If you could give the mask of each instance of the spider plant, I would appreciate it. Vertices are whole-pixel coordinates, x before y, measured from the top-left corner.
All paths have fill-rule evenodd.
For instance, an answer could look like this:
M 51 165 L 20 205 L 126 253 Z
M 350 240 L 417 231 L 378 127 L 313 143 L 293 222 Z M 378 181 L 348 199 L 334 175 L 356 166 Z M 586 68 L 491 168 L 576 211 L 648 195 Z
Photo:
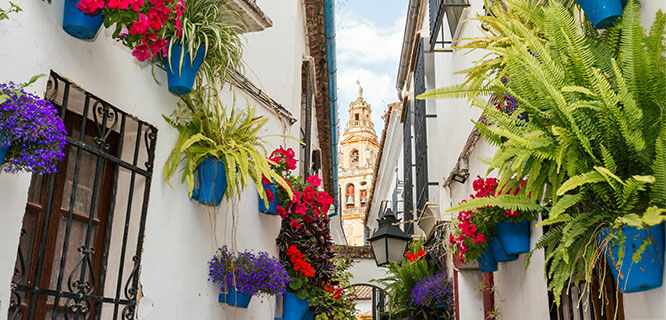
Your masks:
M 224 161 L 228 187 L 225 195 L 229 198 L 240 193 L 251 181 L 255 184 L 261 197 L 265 199 L 266 195 L 261 180 L 263 176 L 276 181 L 291 195 L 291 188 L 282 177 L 269 168 L 272 163 L 266 157 L 266 148 L 267 140 L 257 134 L 269 119 L 255 116 L 255 110 L 250 106 L 246 109 L 227 108 L 223 103 L 215 90 L 203 88 L 192 91 L 189 95 L 182 96 L 177 108 L 171 117 L 164 116 L 165 120 L 179 131 L 180 135 L 166 163 L 164 173 L 167 182 L 174 175 L 181 161 L 185 162 L 181 181 L 186 182 L 191 196 L 194 185 L 194 173 L 197 168 L 206 158 L 210 157 Z
M 175 42 L 180 41 L 182 46 L 178 70 L 178 75 L 181 72 L 185 56 L 184 52 L 188 51 L 190 62 L 194 60 L 201 46 L 205 51 L 205 58 L 197 78 L 197 83 L 215 83 L 216 79 L 223 81 L 227 77 L 229 70 L 240 70 L 243 51 L 240 35 L 244 28 L 238 24 L 237 13 L 223 8 L 226 1 L 212 0 L 185 0 L 186 9 L 181 19 L 182 25 L 182 32 L 179 39 L 176 33 L 172 35 L 169 42 L 168 55 L 170 60 Z

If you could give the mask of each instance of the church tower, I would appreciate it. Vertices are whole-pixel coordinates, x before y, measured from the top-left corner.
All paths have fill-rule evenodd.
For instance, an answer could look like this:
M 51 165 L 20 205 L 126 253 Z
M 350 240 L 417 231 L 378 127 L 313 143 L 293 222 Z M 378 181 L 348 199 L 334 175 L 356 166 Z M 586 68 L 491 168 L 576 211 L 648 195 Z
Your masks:
M 369 193 L 374 181 L 374 168 L 379 148 L 379 144 L 371 117 L 371 107 L 363 98 L 363 88 L 359 85 L 359 97 L 349 105 L 349 119 L 341 141 L 339 182 L 343 227 L 349 246 L 365 246 L 365 239 L 364 220 L 367 213 L 367 206 L 370 197 Z

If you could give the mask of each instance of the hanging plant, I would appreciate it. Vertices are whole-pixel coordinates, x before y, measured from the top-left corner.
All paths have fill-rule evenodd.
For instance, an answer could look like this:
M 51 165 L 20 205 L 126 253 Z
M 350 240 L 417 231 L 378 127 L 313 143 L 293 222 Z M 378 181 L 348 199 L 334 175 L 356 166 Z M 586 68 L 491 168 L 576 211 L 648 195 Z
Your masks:
M 23 90 L 26 86 L 35 81 L 38 77 L 34 77 L 27 84 L 17 85 L 11 82 L 0 85 L 0 164 L 4 160 L 4 171 L 13 173 L 21 171 L 32 172 L 40 174 L 50 174 L 56 172 L 57 165 L 65 156 L 63 150 L 66 144 L 66 133 L 64 124 L 58 113 L 57 109 L 48 101 L 40 98 Z

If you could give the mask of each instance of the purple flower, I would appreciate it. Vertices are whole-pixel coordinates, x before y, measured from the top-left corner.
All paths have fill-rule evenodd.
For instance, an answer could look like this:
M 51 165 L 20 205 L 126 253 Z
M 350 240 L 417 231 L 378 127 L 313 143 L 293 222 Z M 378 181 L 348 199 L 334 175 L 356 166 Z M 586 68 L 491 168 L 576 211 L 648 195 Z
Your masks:
M 276 295 L 282 295 L 286 290 L 286 286 L 289 280 L 289 276 L 287 272 L 277 259 L 268 255 L 268 253 L 262 251 L 255 255 L 252 251 L 247 251 L 236 253 L 230 252 L 226 246 L 222 246 L 209 263 L 209 280 L 219 285 L 221 291 L 225 292 L 227 288 L 235 288 L 240 292 L 253 295 L 257 294 Z
M 433 307 L 441 304 L 445 304 L 449 306 L 453 305 L 453 289 L 452 282 L 447 275 L 446 272 L 442 272 L 442 273 L 423 279 L 416 284 L 411 292 L 411 305 L 418 306 Z
M 0 97 L 7 98 L 0 105 L 0 143 L 10 147 L 4 162 L 4 171 L 9 172 L 27 171 L 42 174 L 50 174 L 56 172 L 56 165 L 65 157 L 63 150 L 66 144 L 65 136 L 66 136 L 65 126 L 56 109 L 50 102 L 40 98 L 17 87 L 13 82 L 0 85 Z

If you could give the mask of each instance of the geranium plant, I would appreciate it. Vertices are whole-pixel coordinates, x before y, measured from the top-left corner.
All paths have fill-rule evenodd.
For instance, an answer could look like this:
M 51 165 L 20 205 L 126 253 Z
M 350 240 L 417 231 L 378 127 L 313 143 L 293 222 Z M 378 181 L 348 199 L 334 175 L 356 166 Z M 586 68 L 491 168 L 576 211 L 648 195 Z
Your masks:
M 354 290 L 350 290 L 351 280 L 353 276 L 349 270 L 352 264 L 351 258 L 342 256 L 337 256 L 334 260 L 335 269 L 335 273 L 330 282 L 324 284 L 323 288 L 317 287 L 319 293 L 313 296 L 309 299 L 310 308 L 315 310 L 317 314 L 314 320 L 354 319 L 357 312 L 354 300 L 355 298 Z
M 448 276 L 446 272 L 442 272 L 419 281 L 414 287 L 411 292 L 411 304 L 415 306 L 428 307 L 442 307 L 444 306 L 453 307 L 453 286 L 452 281 Z
M 482 206 L 474 209 L 459 211 L 457 219 L 457 224 L 450 234 L 449 239 L 450 244 L 454 245 L 455 258 L 461 263 L 478 259 L 484 252 L 490 239 L 495 236 L 496 232 L 495 225 L 506 221 L 519 222 L 525 219 L 530 220 L 534 219 L 536 216 L 534 211 L 504 209 L 497 206 Z M 516 195 L 520 193 L 521 189 L 524 185 L 524 181 L 517 185 L 511 188 L 506 185 L 498 190 L 498 180 L 494 178 L 488 178 L 484 179 L 479 177 L 472 184 L 475 194 L 470 195 L 470 199 L 476 199 L 494 197 L 501 195 Z M 460 204 L 464 204 L 467 200 L 463 200 Z
M 132 54 L 140 61 L 144 61 L 153 57 L 166 57 L 168 53 L 167 41 L 172 38 L 180 38 L 182 34 L 182 18 L 185 11 L 185 3 L 181 0 L 81 0 L 77 5 L 80 10 L 87 14 L 95 14 L 101 11 L 104 16 L 104 25 L 108 28 L 115 24 L 115 30 L 112 36 L 132 50 Z
M 54 173 L 58 164 L 65 155 L 63 151 L 66 144 L 66 133 L 64 124 L 58 113 L 57 109 L 48 101 L 41 98 L 24 90 L 26 86 L 35 81 L 39 77 L 34 77 L 28 83 L 20 85 L 15 84 L 11 82 L 0 85 L 0 144 L 9 148 L 4 164 L 4 171 L 9 172 L 27 171 L 42 174 Z
M 287 272 L 277 259 L 268 255 L 268 253 L 262 251 L 256 254 L 250 251 L 245 251 L 237 253 L 231 252 L 226 246 L 222 246 L 209 263 L 209 280 L 219 285 L 221 292 L 226 292 L 229 288 L 233 288 L 239 292 L 251 295 L 282 295 L 285 291 L 289 276 Z

